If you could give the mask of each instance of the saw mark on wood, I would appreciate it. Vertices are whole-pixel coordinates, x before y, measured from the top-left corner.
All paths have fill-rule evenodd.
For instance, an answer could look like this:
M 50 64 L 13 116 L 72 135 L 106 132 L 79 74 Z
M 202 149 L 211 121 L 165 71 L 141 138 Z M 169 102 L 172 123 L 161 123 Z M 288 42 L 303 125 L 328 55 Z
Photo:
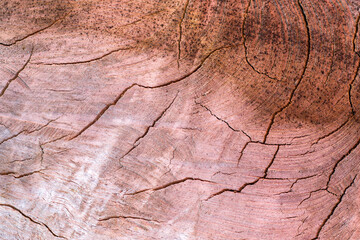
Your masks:
M 18 75 L 17 79 L 21 86 L 23 86 L 25 88 L 30 90 L 30 88 L 26 82 L 19 76 Z M 14 71 L 9 69 L 5 67 L 2 69 L 4 70 L 13 75 L 13 76 L 16 75 L 16 71 L 15 73 Z
M 0 93 L 0 97 L 2 97 L 5 93 L 5 92 L 8 88 L 12 81 L 16 80 L 19 76 L 19 75 L 26 67 L 29 63 L 33 54 L 33 49 L 34 49 L 32 46 L 30 54 L 27 60 L 24 64 L 16 73 L 13 77 L 9 79 L 3 88 Z
M 310 31 L 308 22 L 304 9 L 299 0 L 297 2 L 299 7 L 301 11 L 300 11 L 303 18 L 303 22 L 304 22 L 307 34 L 307 50 L 306 57 L 303 69 L 299 78 L 290 94 L 289 99 L 285 105 L 275 112 L 272 114 L 271 119 L 266 131 L 263 142 L 265 143 L 272 127 L 276 116 L 286 109 L 288 107 L 289 107 L 292 102 L 295 92 L 298 88 L 303 79 L 306 70 L 308 65 L 310 54 Z

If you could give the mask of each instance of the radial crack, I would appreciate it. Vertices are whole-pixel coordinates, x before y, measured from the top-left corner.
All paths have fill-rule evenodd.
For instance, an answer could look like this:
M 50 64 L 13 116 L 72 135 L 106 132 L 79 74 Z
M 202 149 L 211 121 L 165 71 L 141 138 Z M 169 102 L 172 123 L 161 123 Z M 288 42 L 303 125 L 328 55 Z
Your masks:
M 180 66 L 181 50 L 182 33 L 182 24 L 184 20 L 189 3 L 190 0 L 186 0 L 186 1 L 183 12 L 181 18 L 179 22 L 179 30 L 178 47 L 178 54 L 177 59 L 178 69 Z
M 186 178 L 174 181 L 158 187 L 154 188 L 149 188 L 141 190 L 132 193 L 128 193 L 124 195 L 134 195 L 148 191 L 156 191 L 161 190 L 174 185 L 188 181 L 198 181 L 210 183 L 216 183 L 214 182 L 209 180 L 199 179 L 201 178 L 186 177 Z
M 0 203 L 0 206 L 10 208 L 15 211 L 22 215 L 22 216 L 26 218 L 32 222 L 38 225 L 45 227 L 54 237 L 66 239 L 65 237 L 55 234 L 45 223 L 37 221 L 32 218 L 24 213 L 19 209 L 9 204 L 6 204 Z
M 303 20 L 305 24 L 307 35 L 307 50 L 305 62 L 303 69 L 299 78 L 289 96 L 289 99 L 287 103 L 278 110 L 272 114 L 271 119 L 265 134 L 263 142 L 265 143 L 269 134 L 273 124 L 276 116 L 288 107 L 292 102 L 293 97 L 295 93 L 303 79 L 305 72 L 307 68 L 310 55 L 310 31 L 308 21 L 303 8 L 299 0 L 297 2 L 302 14 Z
M 228 122 L 222 119 L 213 113 L 209 108 L 204 105 L 200 103 L 195 101 L 195 104 L 199 105 L 205 109 L 213 116 L 218 120 L 223 122 L 224 123 L 233 131 L 237 132 L 241 132 L 249 138 L 250 141 L 251 139 L 250 135 L 248 135 L 245 131 L 236 129 L 231 126 Z
M 139 145 L 139 141 L 145 137 L 148 133 L 151 127 L 152 129 L 156 124 L 164 115 L 172 105 L 177 97 L 178 95 L 177 93 L 176 95 L 170 103 L 160 114 L 152 123 L 151 125 L 147 126 L 145 131 L 141 136 L 137 137 L 129 151 L 126 152 L 120 159 L 124 158 L 127 155 L 131 152 Z
M 216 52 L 226 48 L 229 48 L 233 46 L 222 46 L 224 47 L 217 48 L 212 51 L 202 59 L 202 60 L 198 66 L 188 73 L 174 80 L 164 83 L 158 85 L 150 86 L 143 85 L 135 83 L 132 84 L 124 89 L 114 100 L 114 101 L 108 104 L 97 114 L 93 120 L 84 127 L 76 134 L 68 140 L 72 140 L 78 137 L 90 127 L 97 122 L 110 107 L 116 105 L 121 98 L 126 94 L 126 92 L 136 86 L 142 88 L 149 89 L 153 89 L 165 87 L 182 81 L 183 80 L 189 77 L 200 69 L 208 58 Z
M 298 205 L 298 207 L 304 202 L 311 198 L 312 194 L 320 191 L 326 191 L 326 188 L 322 188 L 320 189 L 314 190 L 310 192 L 308 196 L 302 200 L 300 202 Z
M 229 188 L 223 189 L 220 191 L 209 196 L 205 201 L 207 201 L 214 197 L 219 195 L 225 192 L 241 193 L 247 186 L 255 185 L 256 183 L 262 179 L 266 179 L 268 174 L 268 171 L 274 162 L 277 155 L 279 151 L 280 147 L 280 145 L 277 145 L 277 148 L 271 160 L 264 170 L 264 171 L 263 175 L 254 180 L 255 181 L 244 183 L 240 188 L 236 189 L 231 189 Z
M 40 127 L 30 131 L 31 130 L 22 130 L 15 134 L 9 137 L 4 139 L 1 142 L 0 140 L 0 145 L 7 141 L 11 140 L 11 139 L 15 138 L 23 133 L 31 134 L 32 133 L 39 131 L 48 126 L 51 122 L 55 121 L 60 118 L 57 118 L 49 121 L 44 125 Z
M 280 80 L 274 77 L 269 76 L 267 73 L 261 72 L 254 67 L 250 62 L 248 59 L 248 52 L 246 44 L 245 27 L 245 25 L 249 10 L 252 0 L 249 0 L 248 4 L 245 11 L 244 19 L 242 25 L 242 30 L 243 44 L 245 55 L 245 59 L 248 65 L 257 73 L 261 75 L 263 75 L 273 80 L 280 81 Z
M 7 141 L 11 140 L 11 139 L 15 138 L 25 131 L 26 130 L 23 130 L 7 138 L 3 139 L 0 143 L 0 145 Z
M 108 52 L 98 57 L 87 60 L 80 61 L 68 62 L 59 62 L 51 63 L 37 62 L 31 64 L 42 65 L 75 65 L 80 64 L 89 63 L 100 60 L 112 54 L 120 51 L 133 49 L 136 47 L 121 47 Z
M 150 126 L 147 127 L 144 133 L 135 140 L 134 145 L 135 145 L 143 138 L 147 135 L 151 127 L 152 129 L 156 124 L 164 115 L 170 108 L 172 106 L 176 99 L 178 95 L 178 92 L 176 95 L 170 103 L 160 114 L 153 122 Z
M 33 54 L 33 49 L 34 49 L 32 46 L 30 54 L 27 60 L 23 66 L 19 69 L 13 77 L 9 79 L 3 88 L 0 93 L 0 97 L 2 97 L 3 96 L 5 92 L 8 88 L 12 81 L 16 80 L 19 76 L 19 75 L 26 67 L 30 61 Z
M 250 143 L 251 143 L 253 142 L 250 141 L 246 142 L 240 152 L 240 155 L 237 162 L 237 166 L 239 166 L 241 159 L 245 150 Z
M 351 117 L 348 117 L 345 122 L 344 122 L 339 126 L 335 129 L 327 134 L 324 135 L 319 138 L 314 142 L 310 145 L 312 146 L 316 144 L 323 139 L 324 139 L 330 136 L 338 131 L 342 128 L 349 122 L 350 118 Z
M 287 146 L 292 144 L 272 144 L 266 143 L 259 141 L 254 141 L 250 139 L 250 141 L 246 142 L 241 151 L 240 150 L 240 155 L 237 162 L 237 166 L 238 166 L 240 162 L 244 152 L 248 145 L 252 143 L 255 144 L 259 144 L 267 146 Z
M 42 170 L 38 170 L 23 174 L 18 175 L 17 176 L 15 172 L 8 172 L 0 173 L 0 176 L 7 176 L 5 175 L 11 176 L 17 179 L 20 178 L 32 175 L 36 173 L 43 173 L 40 171 L 46 170 L 44 169 L 40 169 Z
M 127 216 L 121 215 L 117 215 L 115 216 L 111 216 L 99 219 L 98 221 L 107 221 L 113 219 L 120 219 L 118 218 L 124 219 L 128 219 L 141 220 L 145 221 L 152 222 L 160 223 L 160 221 L 155 220 L 142 217 L 134 216 Z
M 348 156 L 352 153 L 352 151 L 356 149 L 359 146 L 360 142 L 360 137 L 355 144 L 338 160 L 337 161 L 332 169 L 332 171 L 329 176 L 328 179 L 327 183 L 326 184 L 326 189 L 330 188 L 329 187 L 330 182 L 332 177 L 334 174 L 336 170 L 336 169 L 341 162 Z
M 5 46 L 10 46 L 15 45 L 15 44 L 28 38 L 43 31 L 48 29 L 54 25 L 58 22 L 61 21 L 67 17 L 70 13 L 67 13 L 67 14 L 60 18 L 54 21 L 50 24 L 45 27 L 40 29 L 25 36 L 21 38 L 15 40 L 11 43 L 0 43 L 0 45 Z
M 20 178 L 32 175 L 36 173 L 43 173 L 40 171 L 46 170 L 44 169 L 40 169 L 42 170 L 38 170 L 23 174 L 19 175 L 15 176 L 17 175 L 14 175 L 14 178 L 18 178 L 16 179 Z
M 279 195 L 292 192 L 292 190 L 296 183 L 298 183 L 298 181 L 307 179 L 311 178 L 315 176 L 317 176 L 317 174 L 308 176 L 305 177 L 297 178 L 291 185 L 288 191 L 282 192 L 281 192 L 275 195 Z
M 358 15 L 355 22 L 355 29 L 353 38 L 352 42 L 353 46 L 353 51 L 358 54 L 356 51 L 356 40 L 358 31 L 358 27 L 360 18 L 360 14 L 358 14 Z
M 356 174 L 352 181 L 344 190 L 338 199 L 338 200 L 334 206 L 329 214 L 323 221 L 316 233 L 316 235 L 312 240 L 318 239 L 320 234 L 322 230 L 326 224 L 330 219 L 334 213 L 337 208 L 340 204 L 347 191 L 354 183 L 357 176 Z
M 132 84 L 123 90 L 114 100 L 114 101 L 108 104 L 96 115 L 94 119 L 79 131 L 79 132 L 69 139 L 70 140 L 72 140 L 76 138 L 82 134 L 85 131 L 99 120 L 105 113 L 110 107 L 116 105 L 119 100 L 124 96 L 126 92 L 135 86 L 139 86 L 136 84 Z
M 351 109 L 352 114 L 355 115 L 355 111 L 352 101 L 351 93 L 352 91 L 353 83 L 355 82 L 356 78 L 358 75 L 360 67 L 360 60 L 359 58 L 358 64 L 356 68 L 356 72 L 355 70 L 354 76 L 352 80 L 349 85 L 348 94 L 349 102 Z

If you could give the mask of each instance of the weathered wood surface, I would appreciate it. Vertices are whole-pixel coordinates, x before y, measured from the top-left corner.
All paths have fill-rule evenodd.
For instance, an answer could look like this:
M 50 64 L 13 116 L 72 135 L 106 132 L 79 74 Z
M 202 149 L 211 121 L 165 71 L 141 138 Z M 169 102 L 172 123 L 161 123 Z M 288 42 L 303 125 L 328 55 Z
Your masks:
M 358 74 L 360 63 L 359 0 L 333 0 L 323 1 L 193 0 L 129 1 L 117 0 L 95 1 L 26 0 L 18 1 L 0 0 L 0 239 L 321 239 L 360 239 L 359 185 L 360 151 L 360 83 Z

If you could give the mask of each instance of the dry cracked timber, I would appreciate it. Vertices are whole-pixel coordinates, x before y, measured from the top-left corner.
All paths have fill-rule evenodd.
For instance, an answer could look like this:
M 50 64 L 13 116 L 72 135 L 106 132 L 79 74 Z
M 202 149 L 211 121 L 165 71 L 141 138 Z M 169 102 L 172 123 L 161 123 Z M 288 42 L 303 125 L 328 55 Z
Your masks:
M 186 0 L 136 1 L 54 0 L 17 2 L 4 0 L 0 6 L 0 239 L 276 239 L 360 239 L 359 219 L 360 123 L 360 61 L 359 0 L 326 1 Z

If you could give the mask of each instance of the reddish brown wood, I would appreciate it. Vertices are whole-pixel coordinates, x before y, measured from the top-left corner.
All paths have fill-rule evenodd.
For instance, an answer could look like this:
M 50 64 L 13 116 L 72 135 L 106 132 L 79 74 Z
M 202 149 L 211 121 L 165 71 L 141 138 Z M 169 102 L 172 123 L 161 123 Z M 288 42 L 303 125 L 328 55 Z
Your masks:
M 163 0 L 159 1 L 81 0 L 12 1 L 2 0 L 0 7 L 0 239 L 310 239 L 360 239 L 359 221 L 360 103 L 360 82 L 358 77 L 360 64 L 359 0 L 310 1 L 306 0 L 283 1 L 247 0 Z

